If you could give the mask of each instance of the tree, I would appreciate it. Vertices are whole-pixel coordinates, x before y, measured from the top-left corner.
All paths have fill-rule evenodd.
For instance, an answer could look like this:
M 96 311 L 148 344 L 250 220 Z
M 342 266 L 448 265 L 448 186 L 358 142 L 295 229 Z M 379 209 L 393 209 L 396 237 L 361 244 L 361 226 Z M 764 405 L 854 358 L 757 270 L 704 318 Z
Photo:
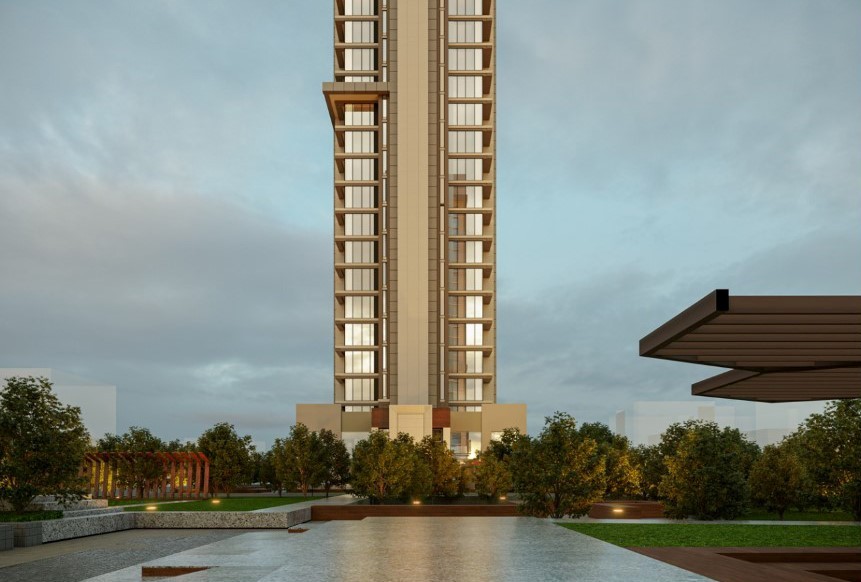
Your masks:
M 205 431 L 198 439 L 197 446 L 199 451 L 206 455 L 210 462 L 210 487 L 216 497 L 221 491 L 226 492 L 228 497 L 233 489 L 240 485 L 249 481 L 253 469 L 251 455 L 254 450 L 250 434 L 240 437 L 232 424 L 222 422 Z
M 505 428 L 500 438 L 491 440 L 486 451 L 493 455 L 498 459 L 502 461 L 509 462 L 515 448 L 521 440 L 528 437 L 520 433 L 519 428 Z
M 52 383 L 45 378 L 13 377 L 6 380 L 6 386 L 0 394 L 0 499 L 8 501 L 16 512 L 24 511 L 37 495 L 53 495 L 62 501 L 78 499 L 82 495 L 83 481 L 79 476 L 81 465 L 89 444 L 89 436 L 81 420 L 79 407 L 64 406 L 52 392 Z
M 298 423 L 291 427 L 289 436 L 283 439 L 276 439 L 275 448 L 276 471 L 280 478 L 288 489 L 296 488 L 307 496 L 309 489 L 318 484 L 322 483 L 326 475 L 324 452 L 318 434 L 309 430 L 303 423 Z
M 649 500 L 655 500 L 659 499 L 658 489 L 661 481 L 666 472 L 659 446 L 655 445 L 647 446 L 643 444 L 632 449 L 632 455 L 641 475 L 639 494 L 642 498 Z
M 733 519 L 746 511 L 749 494 L 747 479 L 758 449 L 755 444 L 746 440 L 737 429 L 725 428 L 721 430 L 714 422 L 692 421 L 680 426 L 684 429 L 678 432 L 679 425 L 672 425 L 673 454 L 663 457 L 667 472 L 659 485 L 659 493 L 665 500 L 667 516 L 677 518 L 694 517 L 698 519 Z
M 799 458 L 816 487 L 820 496 L 829 501 L 832 506 L 841 507 L 852 513 L 855 519 L 861 521 L 861 399 L 830 402 L 827 406 L 823 414 L 812 414 L 789 440 L 799 453 Z
M 784 513 L 790 507 L 797 504 L 801 496 L 804 483 L 804 473 L 803 468 L 794 451 L 786 443 L 779 446 L 772 445 L 766 446 L 762 454 L 752 467 L 749 480 L 752 500 L 770 511 L 777 512 L 780 520 L 784 520 Z
M 642 474 L 636 459 L 631 450 L 629 442 L 626 437 L 613 433 L 608 426 L 602 423 L 583 423 L 578 432 L 585 438 L 590 438 L 598 443 L 598 451 L 605 461 L 605 490 L 603 494 L 603 499 L 624 499 L 632 497 L 639 493 Z
M 406 433 L 399 433 L 392 441 L 396 454 L 401 458 L 406 459 L 410 462 L 409 475 L 406 486 L 399 496 L 403 500 L 410 498 L 421 498 L 432 494 L 434 483 L 434 477 L 430 465 L 422 453 L 419 446 L 414 440 L 412 436 Z
M 561 518 L 567 515 L 576 516 L 585 514 L 593 502 L 600 500 L 606 487 L 604 458 L 599 454 L 597 441 L 579 434 L 574 418 L 565 413 L 557 412 L 551 417 L 547 417 L 543 430 L 536 439 L 522 438 L 515 443 L 511 458 L 511 470 L 515 489 L 522 500 L 521 509 L 533 516 Z
M 478 455 L 474 472 L 476 492 L 481 496 L 491 500 L 497 499 L 508 492 L 512 486 L 512 477 L 507 461 L 499 459 L 490 448 Z
M 330 489 L 334 486 L 344 486 L 349 482 L 350 472 L 350 456 L 342 439 L 333 432 L 327 429 L 322 429 L 319 433 L 319 441 L 322 448 L 323 466 L 323 473 L 322 482 L 328 499 Z
M 133 426 L 123 435 L 109 433 L 97 441 L 96 448 L 103 452 L 150 453 L 169 450 L 174 446 L 176 451 L 182 446 L 178 440 L 173 442 L 169 445 L 146 428 Z M 117 484 L 122 488 L 129 488 L 138 492 L 138 498 L 142 498 L 149 482 L 165 477 L 165 468 L 161 460 L 154 457 L 147 458 L 142 456 L 135 455 L 127 458 L 116 458 L 117 468 Z
M 270 491 L 277 491 L 280 498 L 284 489 L 283 482 L 277 474 L 275 460 L 275 445 L 274 447 L 262 455 L 260 463 L 260 481 L 267 486 Z
M 461 477 L 460 465 L 451 449 L 443 441 L 429 435 L 424 437 L 418 445 L 418 453 L 422 457 L 430 472 L 431 480 L 431 496 L 436 497 L 455 497 L 459 495 L 459 488 Z
M 398 442 L 392 441 L 384 432 L 374 431 L 365 439 L 359 441 L 354 447 L 351 469 L 351 483 L 354 495 L 369 498 L 370 503 L 378 503 L 384 499 L 407 496 L 415 489 L 413 475 L 416 462 L 407 442 L 403 438 Z

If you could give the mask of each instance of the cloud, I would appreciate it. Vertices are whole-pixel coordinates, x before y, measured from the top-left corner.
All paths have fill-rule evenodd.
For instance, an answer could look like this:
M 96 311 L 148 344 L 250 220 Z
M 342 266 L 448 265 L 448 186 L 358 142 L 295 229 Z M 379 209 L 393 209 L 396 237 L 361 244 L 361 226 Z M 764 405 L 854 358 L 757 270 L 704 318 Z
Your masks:
M 240 431 L 270 442 L 290 425 L 295 403 L 328 401 L 332 382 L 331 132 L 318 84 L 331 76 L 331 6 L 317 3 L 210 1 L 203 7 L 180 2 L 77 2 L 73 11 L 58 2 L 0 3 L 0 274 L 0 366 L 53 366 L 119 385 L 119 426 L 146 425 L 167 438 L 198 433 L 217 420 L 234 421 Z M 579 420 L 600 420 L 637 399 L 678 399 L 712 370 L 638 358 L 638 339 L 717 286 L 735 293 L 847 294 L 861 289 L 861 106 L 861 26 L 861 4 L 847 0 L 689 1 L 539 1 L 499 6 L 497 218 L 500 400 L 528 402 L 533 432 L 554 409 L 570 410 Z

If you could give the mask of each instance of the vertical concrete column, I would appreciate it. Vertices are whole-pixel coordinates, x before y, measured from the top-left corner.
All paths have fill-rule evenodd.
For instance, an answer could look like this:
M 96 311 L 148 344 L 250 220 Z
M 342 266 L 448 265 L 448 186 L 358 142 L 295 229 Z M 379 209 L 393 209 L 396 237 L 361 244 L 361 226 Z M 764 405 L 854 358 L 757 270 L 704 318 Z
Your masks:
M 398 349 L 397 356 L 398 384 L 398 404 L 428 405 L 428 375 L 429 371 L 428 340 L 429 277 L 428 208 L 429 175 L 428 160 L 428 36 L 429 17 L 427 0 L 409 0 L 398 3 L 397 21 L 399 41 L 397 45 L 398 74 L 397 79 L 398 105 L 397 143 L 398 147 L 398 213 L 397 217 L 398 259 Z

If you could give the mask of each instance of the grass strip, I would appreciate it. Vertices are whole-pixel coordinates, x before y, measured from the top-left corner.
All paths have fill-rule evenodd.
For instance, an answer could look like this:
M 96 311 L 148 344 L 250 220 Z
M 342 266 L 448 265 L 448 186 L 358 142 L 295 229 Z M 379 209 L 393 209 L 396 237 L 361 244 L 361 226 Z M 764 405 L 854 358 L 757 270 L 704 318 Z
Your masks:
M 623 547 L 854 547 L 861 546 L 861 527 L 833 525 L 770 525 L 734 524 L 593 524 L 559 523 L 563 527 Z
M 281 498 L 268 497 L 264 498 L 217 498 L 218 503 L 213 503 L 214 500 L 203 500 L 184 503 L 174 503 L 154 502 L 144 506 L 126 507 L 124 511 L 251 511 L 297 503 L 314 499 L 310 497 L 285 497 Z M 155 507 L 155 510 L 147 510 L 146 507 Z
M 784 521 L 853 521 L 852 515 L 847 512 L 839 511 L 805 511 L 801 512 L 791 511 L 787 511 L 784 515 Z M 755 510 L 736 519 L 739 520 L 763 520 L 778 521 L 779 517 L 777 513 L 772 513 L 761 510 Z
M 43 511 L 36 511 L 20 513 L 10 512 L 0 512 L 0 522 L 28 522 L 35 521 L 50 520 L 62 518 L 63 512 L 59 510 L 47 510 Z

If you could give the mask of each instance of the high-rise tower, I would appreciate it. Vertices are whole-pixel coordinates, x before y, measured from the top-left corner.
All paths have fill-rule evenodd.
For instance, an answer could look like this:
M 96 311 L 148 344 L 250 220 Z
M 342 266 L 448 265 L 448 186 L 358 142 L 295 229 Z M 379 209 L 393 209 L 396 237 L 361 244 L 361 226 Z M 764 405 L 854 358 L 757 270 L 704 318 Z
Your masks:
M 436 431 L 458 454 L 469 455 L 487 446 L 494 433 L 511 426 L 525 431 L 525 405 L 496 405 L 496 286 L 495 147 L 496 141 L 495 0 L 334 0 L 334 81 L 322 85 L 334 130 L 334 337 L 334 405 L 297 405 L 297 419 L 313 429 L 330 428 L 351 442 L 376 429 L 411 433 L 416 439 Z

